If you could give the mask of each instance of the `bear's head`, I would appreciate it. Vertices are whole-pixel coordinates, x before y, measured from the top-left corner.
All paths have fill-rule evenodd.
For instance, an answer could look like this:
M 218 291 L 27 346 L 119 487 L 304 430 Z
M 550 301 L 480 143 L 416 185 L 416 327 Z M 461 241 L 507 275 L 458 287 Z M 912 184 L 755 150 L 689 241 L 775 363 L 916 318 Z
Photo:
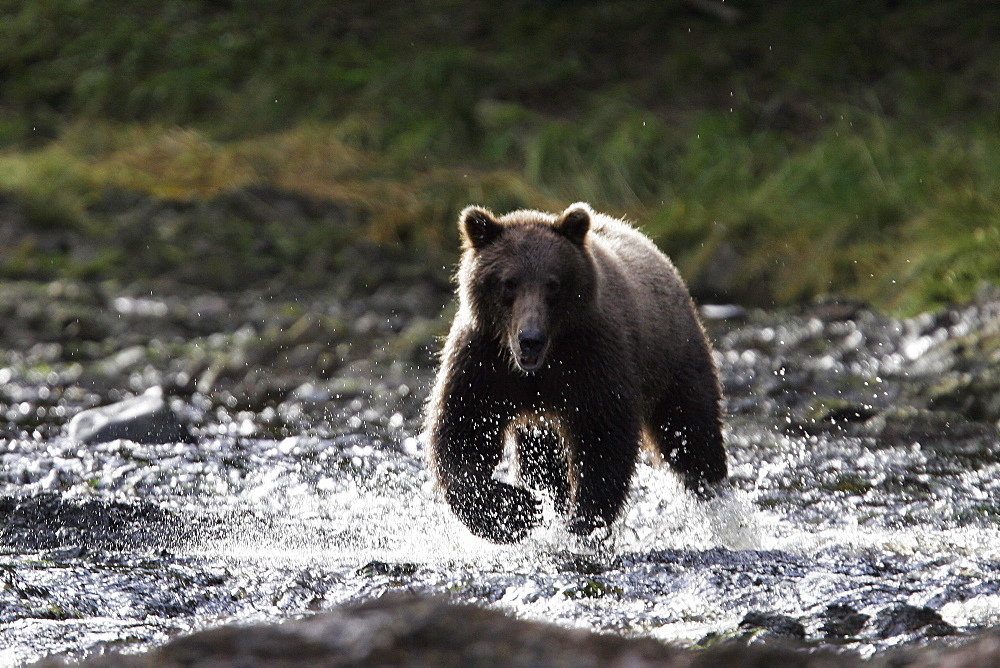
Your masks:
M 464 252 L 459 273 L 460 296 L 476 327 L 485 329 L 504 347 L 509 350 L 513 364 L 524 373 L 532 373 L 543 367 L 554 341 L 574 325 L 592 301 L 595 281 L 594 266 L 588 245 L 588 235 L 594 213 L 587 204 L 577 203 L 557 216 L 536 211 L 520 210 L 498 218 L 489 211 L 479 207 L 468 207 L 461 213 L 459 223 Z

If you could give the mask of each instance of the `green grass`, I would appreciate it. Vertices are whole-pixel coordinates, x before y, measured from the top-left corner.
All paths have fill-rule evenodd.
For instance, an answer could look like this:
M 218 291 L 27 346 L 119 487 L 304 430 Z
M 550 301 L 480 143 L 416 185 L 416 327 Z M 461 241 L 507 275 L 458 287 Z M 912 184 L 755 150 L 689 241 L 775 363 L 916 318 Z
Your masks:
M 831 295 L 862 298 L 884 309 L 907 313 L 969 298 L 982 282 L 1000 278 L 1000 44 L 989 31 L 1000 19 L 1000 5 L 922 2 L 889 6 L 840 2 L 794 5 L 748 0 L 735 4 L 743 18 L 729 24 L 680 0 L 562 3 L 533 0 L 498 4 L 434 0 L 405 3 L 273 3 L 265 16 L 252 2 L 210 3 L 176 0 L 156 4 L 0 0 L 0 186 L 24 211 L 26 232 L 0 264 L 3 276 L 115 275 L 115 253 L 75 258 L 45 241 L 55 229 L 99 241 L 117 236 L 113 224 L 93 207 L 109 188 L 131 190 L 162 200 L 210 200 L 238 188 L 264 184 L 350 205 L 365 219 L 356 236 L 433 255 L 456 253 L 455 216 L 470 201 L 505 210 L 524 206 L 557 209 L 577 199 L 636 221 L 674 257 L 698 298 L 782 306 Z M 246 221 L 235 219 L 205 238 L 213 244 L 234 243 L 237 255 L 253 247 Z M 279 263 L 300 256 L 280 249 L 345 240 L 320 230 L 276 242 Z M 167 272 L 195 260 L 181 248 L 165 249 L 150 266 Z

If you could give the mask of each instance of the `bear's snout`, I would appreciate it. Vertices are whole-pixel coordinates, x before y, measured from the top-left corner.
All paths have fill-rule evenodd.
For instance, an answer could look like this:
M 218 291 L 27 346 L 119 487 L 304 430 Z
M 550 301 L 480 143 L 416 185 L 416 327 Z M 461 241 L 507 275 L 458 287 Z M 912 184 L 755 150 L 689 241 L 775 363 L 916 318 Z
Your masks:
M 523 371 L 530 372 L 538 369 L 542 364 L 548 343 L 548 339 L 540 329 L 532 328 L 519 330 L 516 338 L 517 348 L 515 352 L 515 358 L 518 365 Z

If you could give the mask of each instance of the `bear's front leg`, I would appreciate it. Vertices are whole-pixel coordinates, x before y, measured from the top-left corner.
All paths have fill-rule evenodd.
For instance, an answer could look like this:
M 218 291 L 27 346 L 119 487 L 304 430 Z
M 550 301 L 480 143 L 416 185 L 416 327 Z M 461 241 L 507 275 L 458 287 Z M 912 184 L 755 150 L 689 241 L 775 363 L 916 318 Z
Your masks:
M 626 499 L 638 454 L 641 429 L 641 422 L 634 402 L 625 401 L 620 397 L 614 397 L 591 409 L 574 411 L 569 421 L 573 438 L 570 467 L 574 489 L 572 506 L 573 512 L 567 526 L 572 533 L 585 536 L 598 528 L 610 526 L 618 517 Z
M 431 435 L 438 478 L 444 488 L 445 498 L 459 519 L 476 535 L 496 543 L 511 543 L 523 539 L 531 528 L 539 524 L 541 513 L 541 502 L 528 490 L 495 480 L 492 475 L 502 456 L 502 430 L 492 425 L 476 429 L 459 414 L 444 418 L 442 428 Z M 497 419 L 491 418 L 490 422 L 497 423 Z
M 500 364 L 475 364 L 471 362 L 448 370 L 435 390 L 427 431 L 431 464 L 450 506 L 463 523 L 476 535 L 498 543 L 509 543 L 521 540 L 541 520 L 541 503 L 530 491 L 494 479 L 493 474 L 503 454 L 503 436 L 513 417 L 514 407 L 509 398 L 497 394 L 496 390 L 504 387 Z
M 521 540 L 527 535 L 528 531 L 539 523 L 541 512 L 540 501 L 528 490 L 488 478 L 477 476 L 453 481 L 445 490 L 445 496 L 453 510 L 465 525 L 476 535 L 496 543 L 513 543 Z

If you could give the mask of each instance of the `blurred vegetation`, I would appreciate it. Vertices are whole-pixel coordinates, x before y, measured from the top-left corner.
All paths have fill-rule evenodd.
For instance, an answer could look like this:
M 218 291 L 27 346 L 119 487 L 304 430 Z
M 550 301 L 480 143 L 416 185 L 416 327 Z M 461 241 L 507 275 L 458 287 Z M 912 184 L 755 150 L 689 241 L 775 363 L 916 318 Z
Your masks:
M 323 273 L 331 264 L 313 260 L 317 246 L 361 239 L 402 248 L 416 257 L 455 258 L 455 216 L 470 201 L 502 211 L 524 206 L 556 210 L 577 199 L 636 221 L 672 255 L 699 298 L 781 306 L 832 295 L 864 299 L 882 308 L 909 313 L 968 298 L 983 281 L 1000 281 L 1000 4 L 983 2 L 793 2 L 682 0 L 460 2 L 456 0 L 299 2 L 281 0 L 262 6 L 248 0 L 165 0 L 160 3 L 78 0 L 0 0 L 0 273 L 9 277 L 129 277 L 166 272 L 209 256 L 190 255 L 194 236 L 241 260 L 224 265 L 235 277 L 222 288 L 243 284 L 238 272 L 262 258 Z M 149 244 L 122 243 L 121 192 L 148 202 L 224 202 L 233 192 L 262 187 L 344 205 L 356 214 L 338 230 L 314 229 L 331 223 L 329 215 L 283 233 L 280 222 L 193 207 L 210 221 L 164 231 L 160 215 Z

